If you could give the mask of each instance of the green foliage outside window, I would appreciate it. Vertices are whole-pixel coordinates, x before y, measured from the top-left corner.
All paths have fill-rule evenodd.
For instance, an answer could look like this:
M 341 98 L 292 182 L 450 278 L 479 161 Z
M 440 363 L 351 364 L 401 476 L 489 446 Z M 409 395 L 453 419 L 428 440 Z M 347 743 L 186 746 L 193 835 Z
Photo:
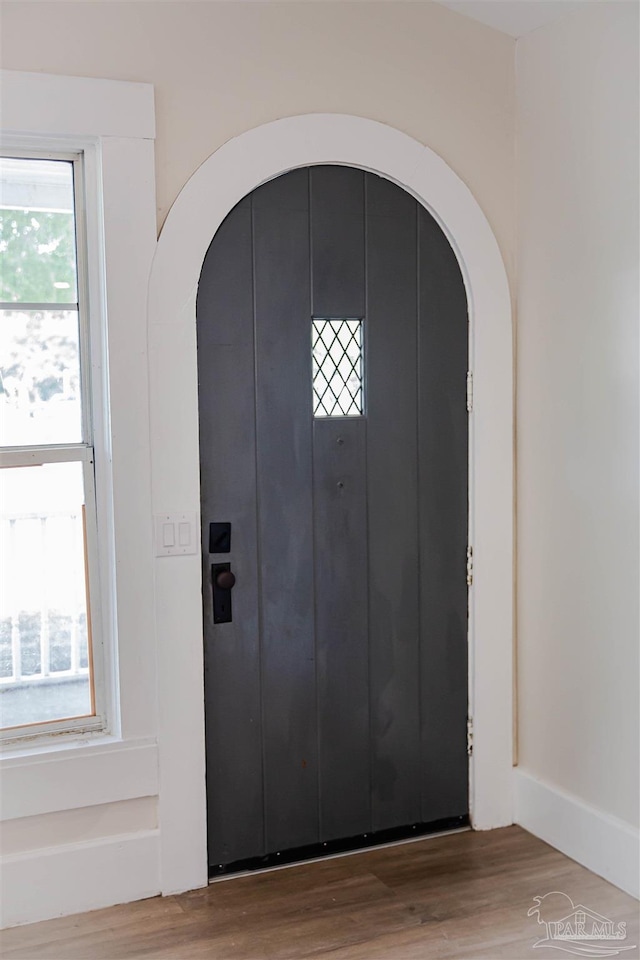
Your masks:
M 76 280 L 74 221 L 71 213 L 12 210 L 0 210 L 0 300 L 6 302 L 22 302 L 75 303 L 77 299 Z

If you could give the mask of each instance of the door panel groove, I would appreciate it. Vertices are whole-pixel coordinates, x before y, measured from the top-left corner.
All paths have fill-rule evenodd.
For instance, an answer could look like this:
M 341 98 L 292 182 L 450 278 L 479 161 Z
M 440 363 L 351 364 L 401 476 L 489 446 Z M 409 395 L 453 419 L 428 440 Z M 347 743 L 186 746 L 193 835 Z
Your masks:
M 364 237 L 364 299 L 365 321 L 363 335 L 365 356 L 364 381 L 364 409 L 368 412 L 368 379 L 369 375 L 368 352 L 369 283 L 370 276 L 369 271 L 368 242 L 369 219 L 368 215 L 369 181 L 365 174 L 363 197 Z M 369 693 L 368 704 L 369 741 L 368 748 L 368 769 L 369 807 L 368 812 L 369 830 L 373 833 L 374 823 L 373 796 L 374 792 L 374 740 L 372 734 L 373 729 L 372 664 L 371 645 L 369 641 L 367 649 L 367 684 Z M 366 606 L 368 623 L 371 619 L 371 591 L 370 546 L 371 542 L 370 529 L 370 513 L 367 503 L 366 518 L 367 568 L 366 589 Z M 369 441 L 369 422 L 365 421 L 365 471 L 367 482 L 370 474 Z
M 318 760 L 317 819 L 319 839 L 323 834 L 322 807 L 321 801 L 323 785 L 321 757 L 322 753 L 319 718 L 320 714 L 318 668 L 317 633 L 318 616 L 317 605 L 317 580 L 316 559 L 317 555 L 316 540 L 316 525 L 314 521 L 312 533 L 313 581 L 314 585 L 313 608 L 314 642 L 314 661 L 315 691 L 314 702 L 316 733 L 316 748 Z M 312 172 L 310 168 L 307 172 L 308 205 L 309 215 L 308 246 L 309 254 L 310 308 L 309 324 L 311 327 L 311 318 L 315 316 L 314 285 L 313 230 Z M 315 458 L 312 447 L 312 508 L 314 519 L 316 515 L 316 485 Z
M 258 415 L 258 401 L 256 384 L 258 379 L 258 354 L 256 348 L 257 337 L 256 330 L 256 305 L 255 226 L 253 196 L 251 199 L 251 270 L 252 316 L 253 372 L 254 417 L 256 440 L 254 445 L 255 467 L 255 476 L 258 477 L 258 455 L 259 449 L 257 433 Z M 256 544 L 257 574 L 258 621 L 258 638 L 260 691 L 264 686 L 263 650 L 264 622 L 262 592 L 262 562 L 261 539 L 258 535 Z M 260 695 L 260 736 L 261 758 L 262 830 L 262 854 L 267 852 L 266 822 L 266 772 L 264 732 L 265 728 L 264 709 L 264 698 Z M 255 514 L 256 530 L 260 530 L 260 501 L 259 486 L 256 481 Z
M 422 415 L 422 399 L 423 393 L 420 372 L 422 344 L 420 319 L 421 287 L 420 279 L 421 245 L 420 225 L 421 221 L 418 211 L 416 211 L 415 226 L 415 237 L 417 268 L 415 273 L 416 287 L 416 301 L 418 308 L 416 315 L 416 347 L 415 368 L 417 399 L 416 430 L 416 449 L 420 451 L 420 442 Z M 419 636 L 423 637 L 423 590 L 422 523 L 421 499 L 418 494 L 417 505 L 417 523 L 419 535 L 418 564 L 418 626 Z M 420 761 L 421 769 L 425 760 L 423 751 L 422 734 L 424 720 L 423 711 L 424 692 L 423 687 L 423 672 L 424 666 L 423 643 L 418 644 L 418 675 L 419 681 L 418 717 L 420 733 Z M 422 488 L 421 458 L 418 454 L 416 466 L 416 478 L 418 493 Z M 420 776 L 419 802 L 421 815 L 425 805 L 424 790 L 424 778 Z

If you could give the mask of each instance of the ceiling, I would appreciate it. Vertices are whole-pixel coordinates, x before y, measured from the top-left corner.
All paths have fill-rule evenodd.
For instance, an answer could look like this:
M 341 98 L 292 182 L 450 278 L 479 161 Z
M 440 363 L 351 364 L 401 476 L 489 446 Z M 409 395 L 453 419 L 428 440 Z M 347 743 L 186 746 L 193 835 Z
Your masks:
M 640 0 L 408 0 L 408 2 L 437 2 L 453 11 L 464 15 L 513 37 L 517 38 L 587 7 L 597 4 L 622 2 L 639 4 Z M 283 0 L 293 3 L 336 2 L 369 2 L 369 0 Z M 173 0 L 173 2 L 191 3 L 196 2 L 229 2 L 229 0 Z M 171 0 L 136 0 L 142 3 L 163 3 Z M 377 0 L 385 3 L 407 2 L 407 0 Z M 74 0 L 79 3 L 94 3 L 98 0 Z M 128 3 L 132 0 L 110 0 L 110 2 Z M 270 2 L 270 0 L 252 0 L 252 2 Z
M 436 0 L 440 3 L 453 10 L 517 38 L 529 32 L 568 15 L 597 0 Z

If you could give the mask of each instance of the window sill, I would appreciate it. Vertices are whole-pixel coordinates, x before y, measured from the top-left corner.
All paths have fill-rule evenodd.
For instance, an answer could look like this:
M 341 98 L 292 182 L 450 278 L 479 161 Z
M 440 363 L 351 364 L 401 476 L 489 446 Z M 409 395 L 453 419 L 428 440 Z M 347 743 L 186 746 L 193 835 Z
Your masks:
M 90 716 L 57 721 L 53 721 L 19 727 L 3 729 L 0 733 L 0 760 L 7 755 L 13 756 L 22 752 L 31 753 L 38 753 L 49 748 L 65 749 L 65 747 L 90 742 L 94 742 L 96 738 L 105 738 L 106 734 L 104 717 Z
M 24 743 L 4 748 L 0 760 L 3 788 L 1 820 L 21 818 L 68 809 L 73 809 L 158 794 L 158 754 L 155 738 L 126 740 L 103 733 L 48 745 L 40 741 L 27 747 Z
M 155 739 L 151 738 L 128 740 L 99 730 L 94 732 L 54 734 L 45 734 L 32 741 L 15 741 L 3 743 L 0 747 L 0 771 L 16 763 L 21 764 L 53 757 L 60 759 L 79 755 L 88 756 L 98 753 L 110 752 L 157 745 Z

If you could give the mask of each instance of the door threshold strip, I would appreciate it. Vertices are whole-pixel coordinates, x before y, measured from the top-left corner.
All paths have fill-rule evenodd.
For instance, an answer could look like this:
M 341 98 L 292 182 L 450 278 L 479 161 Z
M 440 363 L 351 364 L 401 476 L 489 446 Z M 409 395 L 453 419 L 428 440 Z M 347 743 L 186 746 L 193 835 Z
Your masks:
M 416 825 L 422 828 L 422 832 L 413 832 L 413 827 L 379 832 L 376 836 L 404 833 L 394 838 L 375 840 L 375 834 L 371 834 L 372 840 L 367 842 L 365 836 L 342 841 L 314 844 L 313 847 L 299 848 L 300 852 L 296 857 L 297 850 L 286 851 L 281 855 L 288 858 L 285 862 L 277 862 L 275 854 L 263 858 L 258 856 L 251 861 L 241 861 L 236 864 L 225 865 L 220 872 L 214 868 L 210 868 L 209 884 L 295 867 L 337 858 L 356 855 L 424 840 L 433 839 L 470 831 L 471 827 L 468 816 L 437 822 L 432 825 Z M 326 852 L 312 853 L 312 848 L 321 849 L 327 848 Z M 267 860 L 272 861 L 260 867 L 259 863 Z M 243 865 L 251 862 L 257 866 Z M 307 850 L 311 851 L 306 855 L 302 852 Z M 454 826 L 452 820 L 459 821 Z

